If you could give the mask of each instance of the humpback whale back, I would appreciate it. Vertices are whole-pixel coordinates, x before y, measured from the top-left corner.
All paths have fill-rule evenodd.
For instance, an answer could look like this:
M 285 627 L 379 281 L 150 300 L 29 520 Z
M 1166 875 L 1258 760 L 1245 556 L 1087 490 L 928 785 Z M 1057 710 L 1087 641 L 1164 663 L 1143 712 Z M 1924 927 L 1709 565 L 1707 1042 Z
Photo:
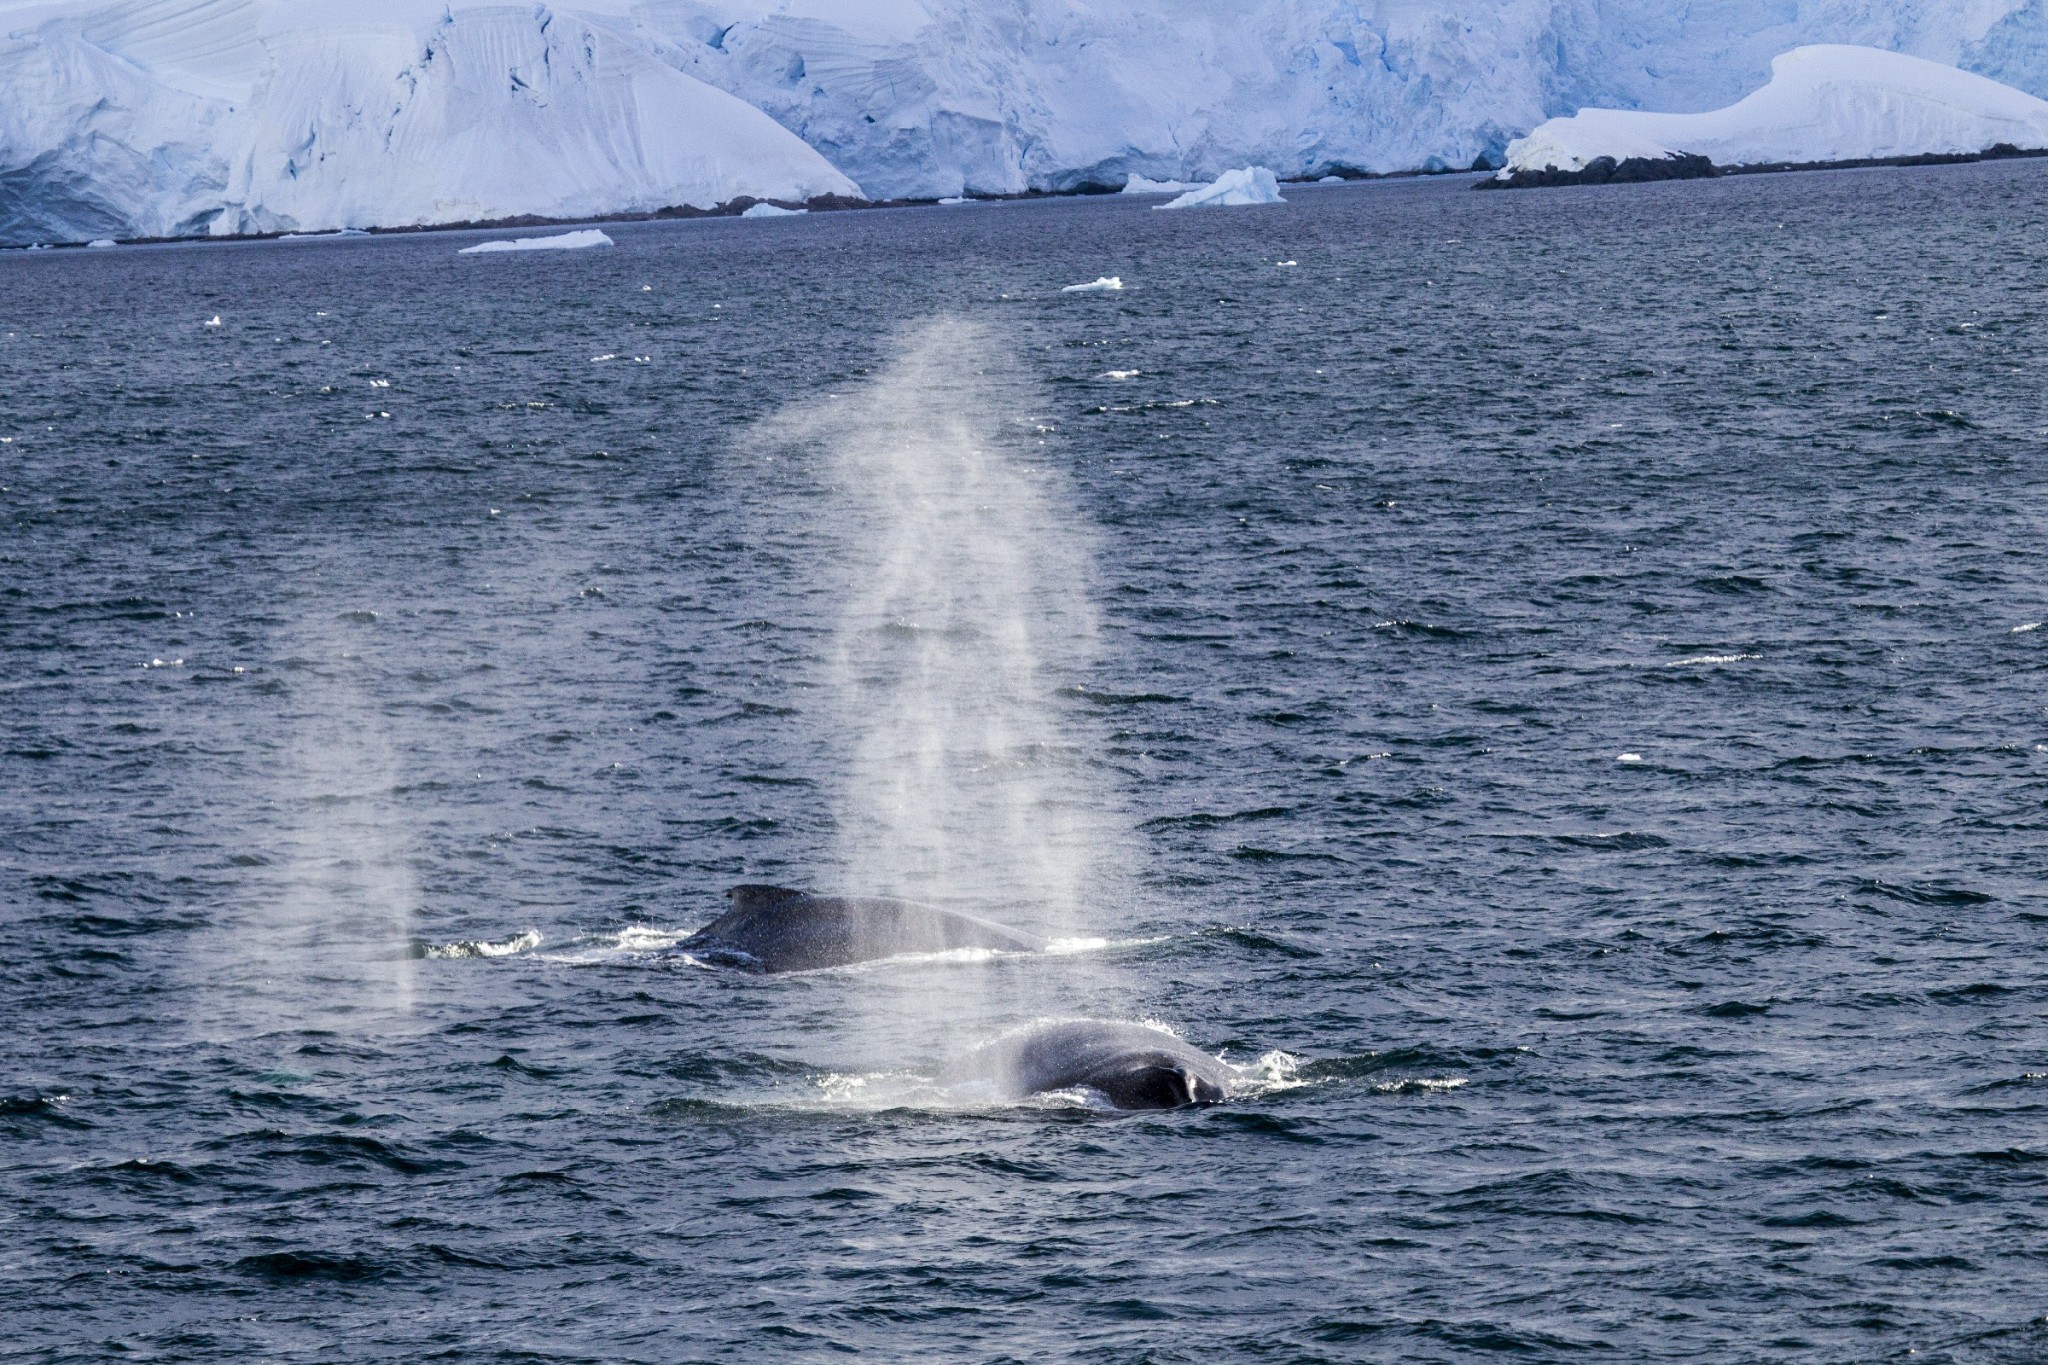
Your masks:
M 731 910 L 681 943 L 681 948 L 705 957 L 771 973 L 809 970 L 914 953 L 942 952 L 976 948 L 1034 952 L 1045 947 L 1042 939 L 948 910 L 890 898 L 821 896 L 790 888 L 749 884 L 730 888 Z
M 1009 1098 L 1021 1098 L 1044 1092 L 1082 1088 L 1096 1091 L 1121 1110 L 1160 1109 L 1222 1101 L 1228 1097 L 1229 1071 L 1223 1063 L 1162 1030 L 1136 1024 L 1082 1019 L 1038 1024 L 994 1040 L 962 1061 L 953 1078 L 990 1081 Z

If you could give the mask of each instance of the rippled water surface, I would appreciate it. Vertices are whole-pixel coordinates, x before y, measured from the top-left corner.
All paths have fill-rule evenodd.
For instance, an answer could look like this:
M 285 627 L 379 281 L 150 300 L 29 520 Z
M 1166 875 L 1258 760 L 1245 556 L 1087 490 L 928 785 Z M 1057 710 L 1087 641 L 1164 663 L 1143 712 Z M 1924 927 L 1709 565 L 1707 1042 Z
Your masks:
M 1286 207 L 1167 214 L 1121 199 L 618 227 L 610 251 L 459 257 L 453 236 L 7 255 L 0 270 L 0 1356 L 29 1359 L 538 1360 L 828 1359 L 1853 1361 L 2048 1360 L 2048 557 L 2048 171 L 2027 163 L 1492 195 L 1462 179 L 1292 190 Z M 741 880 L 921 894 L 1069 940 L 1056 956 L 890 963 L 770 979 L 708 968 L 673 948 Z M 962 1049 L 1046 1013 L 1156 1020 L 1245 1069 L 1229 1105 L 1121 1118 L 1068 1100 L 990 1106 L 933 1081 Z

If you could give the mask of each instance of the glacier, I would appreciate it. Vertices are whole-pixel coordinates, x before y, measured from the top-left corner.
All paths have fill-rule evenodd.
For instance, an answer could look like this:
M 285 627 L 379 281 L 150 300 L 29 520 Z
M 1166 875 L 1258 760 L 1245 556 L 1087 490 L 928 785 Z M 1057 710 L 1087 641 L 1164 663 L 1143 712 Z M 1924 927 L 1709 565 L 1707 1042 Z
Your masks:
M 1769 84 L 1724 109 L 1688 114 L 1592 109 L 1548 121 L 1509 145 L 1502 181 L 1520 172 L 1582 170 L 1598 158 L 1662 160 L 1702 156 L 1718 167 L 1802 164 L 1981 153 L 1997 146 L 2031 150 L 2048 149 L 2048 102 L 1988 78 L 1934 62 L 1875 49 L 1844 45 L 1811 45 L 1777 57 Z
M 1491 0 L 881 0 L 664 0 L 623 7 L 624 19 L 662 59 L 767 111 L 880 199 L 1121 188 L 1131 176 L 1205 184 L 1232 167 L 1268 165 L 1284 179 L 1502 164 L 1507 144 L 1552 117 L 1592 106 L 1699 111 L 1725 106 L 1766 81 L 1773 57 L 1804 44 L 1837 43 L 1879 47 L 1975 71 L 2048 97 L 2048 0 Z
M 286 232 L 534 218 L 573 219 L 757 200 L 796 204 L 825 196 L 934 199 L 1120 187 L 1142 179 L 1205 184 L 1232 167 L 1267 165 L 1285 179 L 1503 164 L 1508 144 L 1554 117 L 1591 107 L 1701 112 L 1725 107 L 1766 83 L 1774 56 L 1808 44 L 1859 44 L 1944 63 L 2048 97 L 2048 0 L 1497 0 L 1481 8 L 1471 0 L 564 0 L 564 4 L 471 5 L 449 0 L 0 0 L 0 243 Z
M 541 217 L 572 218 L 685 206 L 709 208 L 739 197 L 790 199 L 860 194 L 856 183 L 759 110 L 664 63 L 597 23 L 530 6 L 443 9 L 409 23 L 398 9 L 371 23 L 375 5 L 292 5 L 283 0 L 134 0 L 105 8 L 4 6 L 0 15 L 0 243 L 320 231 Z

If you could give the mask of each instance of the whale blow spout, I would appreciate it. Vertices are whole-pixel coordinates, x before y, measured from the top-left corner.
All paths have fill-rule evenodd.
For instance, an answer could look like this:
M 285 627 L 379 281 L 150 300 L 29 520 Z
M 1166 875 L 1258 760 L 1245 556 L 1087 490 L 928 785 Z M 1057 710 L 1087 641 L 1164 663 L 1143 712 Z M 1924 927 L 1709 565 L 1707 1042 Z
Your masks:
M 1140 1024 L 1084 1019 L 1039 1023 L 992 1040 L 963 1059 L 951 1072 L 953 1082 L 990 1084 L 1008 1100 L 1056 1091 L 1082 1089 L 1095 1092 L 1119 1110 L 1155 1110 L 1221 1102 L 1229 1097 L 1230 1069 L 1219 1059 L 1202 1052 L 1164 1030 Z
M 1044 950 L 1046 943 L 1033 935 L 940 908 L 890 898 L 825 896 L 783 887 L 748 884 L 727 890 L 733 909 L 680 943 L 680 948 L 710 960 L 770 973 L 812 970 L 909 954 L 978 949 L 1030 952 Z

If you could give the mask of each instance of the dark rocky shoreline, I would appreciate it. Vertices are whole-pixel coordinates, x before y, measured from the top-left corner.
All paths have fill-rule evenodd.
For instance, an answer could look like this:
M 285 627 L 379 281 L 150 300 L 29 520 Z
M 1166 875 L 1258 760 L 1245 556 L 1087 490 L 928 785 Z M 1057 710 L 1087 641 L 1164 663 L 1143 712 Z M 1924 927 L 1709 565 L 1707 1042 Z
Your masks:
M 531 215 L 419 225 L 382 226 L 358 229 L 125 238 L 114 239 L 120 246 L 244 242 L 335 237 L 347 230 L 352 235 L 384 236 L 429 233 L 562 228 L 651 221 L 737 217 L 763 202 L 779 208 L 817 212 L 932 207 L 948 201 L 927 198 L 861 199 L 835 193 L 806 200 L 766 200 L 744 195 L 709 208 L 682 206 L 565 218 Z M 1469 168 L 1437 166 L 1377 173 L 1340 165 L 1313 174 L 1281 178 L 1282 185 L 1314 184 L 1332 174 L 1346 181 L 1419 178 L 1490 171 L 1495 167 L 1482 158 Z M 966 196 L 972 202 L 1006 202 L 1121 194 L 1123 185 L 1085 180 L 1070 187 Z M 0 245 L 0 252 L 86 248 L 84 241 L 40 244 Z
M 2023 149 L 2003 142 L 1976 153 L 1937 154 L 1830 161 L 1759 163 L 1719 166 L 1704 156 L 1681 154 L 1663 158 L 1597 158 L 1576 172 L 1556 169 L 1522 170 L 1481 180 L 1474 189 L 1491 190 L 1630 183 L 1800 171 L 1963 164 L 1983 161 L 2048 157 L 2048 149 Z

